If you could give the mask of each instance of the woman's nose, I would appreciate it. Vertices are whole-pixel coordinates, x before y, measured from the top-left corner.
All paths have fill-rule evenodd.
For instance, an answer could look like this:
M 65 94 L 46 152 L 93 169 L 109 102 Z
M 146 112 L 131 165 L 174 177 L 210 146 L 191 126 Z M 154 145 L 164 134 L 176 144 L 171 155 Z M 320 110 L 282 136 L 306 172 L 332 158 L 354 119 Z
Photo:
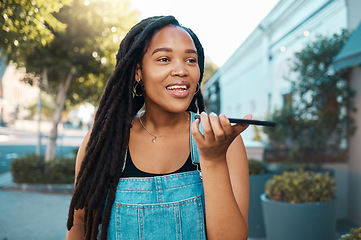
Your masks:
M 177 64 L 174 68 L 171 73 L 171 76 L 175 76 L 182 77 L 186 76 L 188 73 L 184 65 L 182 64 Z

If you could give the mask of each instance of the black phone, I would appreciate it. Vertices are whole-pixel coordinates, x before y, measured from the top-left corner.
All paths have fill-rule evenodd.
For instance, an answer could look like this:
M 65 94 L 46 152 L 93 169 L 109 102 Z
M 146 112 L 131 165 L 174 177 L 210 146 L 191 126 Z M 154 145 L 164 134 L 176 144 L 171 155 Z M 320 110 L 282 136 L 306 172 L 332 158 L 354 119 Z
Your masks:
M 276 125 L 276 123 L 271 121 L 264 121 L 258 120 L 244 119 L 232 118 L 228 118 L 231 123 L 239 123 L 244 124 L 259 125 L 264 126 L 275 127 Z M 198 119 L 201 117 L 198 115 L 196 115 L 195 118 Z
M 232 123 L 240 123 L 244 124 L 259 125 L 264 126 L 275 127 L 276 125 L 276 123 L 271 121 L 266 121 L 256 120 L 246 119 L 230 118 L 229 117 L 229 121 Z

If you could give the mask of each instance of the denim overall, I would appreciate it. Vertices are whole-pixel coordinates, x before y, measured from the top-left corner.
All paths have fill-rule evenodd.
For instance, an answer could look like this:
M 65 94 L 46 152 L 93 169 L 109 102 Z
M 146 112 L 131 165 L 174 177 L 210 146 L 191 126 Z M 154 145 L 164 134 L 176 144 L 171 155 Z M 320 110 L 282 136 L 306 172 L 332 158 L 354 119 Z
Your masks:
M 191 171 L 152 177 L 138 177 L 121 178 L 118 184 L 114 203 L 109 224 L 108 239 L 116 240 L 123 239 L 129 240 L 144 239 L 158 240 L 165 239 L 170 240 L 174 239 L 195 240 L 206 239 L 205 229 L 203 184 L 200 170 Z M 199 155 L 197 147 L 192 135 L 190 134 L 192 164 L 199 164 Z M 192 123 L 196 113 L 190 112 Z

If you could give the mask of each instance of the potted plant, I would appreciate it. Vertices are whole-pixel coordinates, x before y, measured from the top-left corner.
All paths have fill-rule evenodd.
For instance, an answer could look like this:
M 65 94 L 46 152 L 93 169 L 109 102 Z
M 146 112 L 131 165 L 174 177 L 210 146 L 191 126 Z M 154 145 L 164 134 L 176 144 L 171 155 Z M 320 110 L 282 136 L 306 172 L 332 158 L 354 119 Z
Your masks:
M 336 184 L 334 178 L 327 173 L 323 174 L 310 171 L 298 170 L 300 171 L 286 172 L 274 176 L 268 180 L 265 186 L 265 193 L 261 195 L 261 199 L 263 210 L 267 240 L 284 240 L 288 239 L 297 240 L 309 240 L 334 239 L 336 201 L 335 196 Z
M 258 160 L 252 159 L 248 159 L 249 166 L 250 190 L 249 215 L 248 219 L 249 231 L 249 237 L 254 238 L 261 238 L 265 237 L 265 233 L 263 216 L 261 203 L 260 196 L 264 191 L 264 186 L 268 179 L 272 177 L 275 173 L 270 172 L 268 168 L 266 163 Z
M 341 236 L 341 240 L 361 240 L 361 227 L 357 229 L 351 229 L 349 233 Z

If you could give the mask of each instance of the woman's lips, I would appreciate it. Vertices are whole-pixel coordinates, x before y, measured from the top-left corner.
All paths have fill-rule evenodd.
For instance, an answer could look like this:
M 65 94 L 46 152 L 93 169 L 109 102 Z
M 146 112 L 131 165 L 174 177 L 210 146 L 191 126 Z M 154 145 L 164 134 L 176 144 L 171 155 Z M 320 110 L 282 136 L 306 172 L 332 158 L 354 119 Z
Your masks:
M 169 85 L 171 86 L 167 86 L 166 88 L 170 93 L 176 97 L 186 97 L 189 93 L 189 87 L 186 85 Z

